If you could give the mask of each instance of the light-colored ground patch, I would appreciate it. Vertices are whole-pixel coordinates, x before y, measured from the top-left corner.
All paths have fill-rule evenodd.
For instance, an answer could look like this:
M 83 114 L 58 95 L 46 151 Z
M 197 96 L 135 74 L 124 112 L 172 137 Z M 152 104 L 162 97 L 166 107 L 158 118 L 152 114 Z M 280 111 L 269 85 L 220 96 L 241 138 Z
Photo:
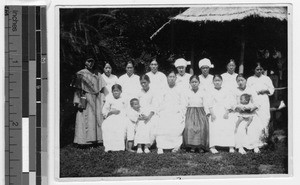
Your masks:
M 223 157 L 222 158 L 221 154 L 217 154 L 219 155 L 213 155 L 209 157 L 209 159 L 219 161 L 221 161 Z
M 269 174 L 274 171 L 274 169 L 277 167 L 274 165 L 260 165 L 258 168 L 260 173 L 263 174 Z
M 188 160 L 186 163 L 187 166 L 190 167 L 197 167 L 198 166 L 195 162 Z
M 135 175 L 139 174 L 139 172 L 134 170 L 122 167 L 120 168 L 115 170 L 114 173 L 115 174 L 130 175 Z

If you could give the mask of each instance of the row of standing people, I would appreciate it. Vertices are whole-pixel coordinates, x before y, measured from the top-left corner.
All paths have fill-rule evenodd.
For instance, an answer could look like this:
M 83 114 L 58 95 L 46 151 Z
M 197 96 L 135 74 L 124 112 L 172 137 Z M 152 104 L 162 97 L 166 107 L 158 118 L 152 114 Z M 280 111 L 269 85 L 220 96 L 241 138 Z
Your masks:
M 240 153 L 245 153 L 244 147 L 254 149 L 259 153 L 259 147 L 262 146 L 261 135 L 264 130 L 266 131 L 269 119 L 269 106 L 268 95 L 272 95 L 274 89 L 268 78 L 261 74 L 261 65 L 256 67 L 254 76 L 249 78 L 246 86 L 246 79 L 241 75 L 234 74 L 235 66 L 234 61 L 230 61 L 227 66 L 228 71 L 220 76 L 213 76 L 209 74 L 209 69 L 213 67 L 208 59 L 203 59 L 198 63 L 202 73 L 199 77 L 189 75 L 185 70 L 187 63 L 184 59 L 179 59 L 174 62 L 179 74 L 172 73 L 168 74 L 168 78 L 162 73 L 157 70 L 158 65 L 156 61 L 152 61 L 150 65 L 151 70 L 148 74 L 149 80 L 141 79 L 141 83 L 138 76 L 133 74 L 133 67 L 132 63 L 128 63 L 126 67 L 127 73 L 119 78 L 111 75 L 111 67 L 108 65 L 105 66 L 103 77 L 103 88 L 107 82 L 107 89 L 111 89 L 113 84 L 120 84 L 123 89 L 122 97 L 126 99 L 127 105 L 130 99 L 137 97 L 143 109 L 151 107 L 149 103 L 145 100 L 152 96 L 156 100 L 156 108 L 151 113 L 140 120 L 152 119 L 154 129 L 151 132 L 151 142 L 155 139 L 158 147 L 158 153 L 162 153 L 163 149 L 171 149 L 178 150 L 183 141 L 184 146 L 188 149 L 199 149 L 208 150 L 209 147 L 212 153 L 218 152 L 214 146 L 225 146 L 230 147 L 230 152 L 234 152 L 234 147 L 238 148 Z M 245 93 L 250 94 L 253 105 L 250 109 L 252 114 L 250 121 L 247 117 L 238 121 L 242 123 L 237 124 L 238 116 L 239 112 L 242 112 L 238 97 Z M 111 131 L 121 131 L 117 134 L 122 138 L 119 142 L 124 141 L 124 134 L 127 135 L 127 140 L 131 141 L 133 137 L 132 132 L 128 132 L 128 126 L 124 126 L 125 130 L 111 127 L 110 131 L 105 131 L 107 123 L 108 119 L 103 122 L 103 141 L 105 147 L 105 134 L 112 136 Z M 87 144 L 89 123 L 85 123 L 84 134 L 78 128 L 75 134 L 74 143 Z M 97 127 L 101 127 L 102 120 L 97 120 L 98 123 L 92 132 L 95 133 L 92 141 L 98 140 L 96 137 L 102 136 Z M 105 117 L 109 112 L 107 106 L 112 96 L 108 95 L 103 110 Z M 79 118 L 85 116 L 77 115 L 87 111 L 85 106 L 85 109 L 77 112 L 76 127 L 82 123 Z M 143 85 L 142 81 L 147 81 L 152 93 L 147 93 Z M 74 104 L 80 105 L 78 93 L 75 93 Z M 100 110 L 100 115 L 91 116 L 97 118 L 103 118 Z M 106 140 L 113 143 L 113 138 Z M 247 132 L 243 129 L 239 129 L 247 127 Z M 78 138 L 84 139 L 79 142 Z M 132 149 L 131 145 L 126 148 Z M 236 105 L 231 103 L 236 101 Z M 148 148 L 150 143 L 144 148 Z M 140 85 L 142 85 L 142 92 Z

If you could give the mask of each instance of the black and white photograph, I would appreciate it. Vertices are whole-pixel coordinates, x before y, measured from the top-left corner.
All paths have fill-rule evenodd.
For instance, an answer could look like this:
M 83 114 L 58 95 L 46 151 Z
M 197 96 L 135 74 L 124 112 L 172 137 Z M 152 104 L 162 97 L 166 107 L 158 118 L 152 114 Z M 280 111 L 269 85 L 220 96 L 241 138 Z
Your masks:
M 116 180 L 122 177 L 160 178 L 165 177 L 196 178 L 215 176 L 236 178 L 247 175 L 277 175 L 286 176 L 291 175 L 289 158 L 290 118 L 289 96 L 291 75 L 288 70 L 291 65 L 288 26 L 290 15 L 290 7 L 286 4 L 252 4 L 209 5 L 159 6 L 152 5 L 144 6 L 62 6 L 58 8 L 59 18 L 59 124 L 59 179 L 98 177 L 104 179 L 112 177 Z

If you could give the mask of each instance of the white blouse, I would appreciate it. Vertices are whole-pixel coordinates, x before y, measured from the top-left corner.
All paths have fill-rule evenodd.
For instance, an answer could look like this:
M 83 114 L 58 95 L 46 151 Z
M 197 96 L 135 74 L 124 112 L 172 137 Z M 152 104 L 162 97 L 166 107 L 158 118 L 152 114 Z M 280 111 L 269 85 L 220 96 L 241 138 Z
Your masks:
M 139 76 L 138 76 L 134 74 L 129 77 L 127 74 L 121 75 L 118 81 L 118 85 L 119 83 L 122 87 L 123 98 L 124 97 L 125 97 L 130 100 L 132 98 L 137 98 L 137 95 L 141 88 L 140 82 L 139 80 Z
M 157 94 L 161 94 L 162 90 L 164 90 L 168 87 L 167 78 L 165 74 L 164 73 L 157 71 L 154 75 L 154 73 L 150 71 L 151 72 L 145 73 L 149 76 L 150 80 L 150 89 L 151 89 Z
M 199 74 L 200 83 L 199 87 L 207 91 L 208 91 L 213 88 L 214 88 L 213 81 L 213 75 L 209 74 L 207 75 L 209 76 L 205 77 L 201 74 L 200 76 Z
M 151 89 L 150 87 L 149 90 L 147 92 L 143 89 L 141 89 L 138 95 L 138 100 L 139 98 L 140 105 L 143 110 L 144 108 L 146 112 L 147 111 L 152 112 L 150 111 L 156 112 L 157 106 L 157 105 L 154 98 L 154 93 Z
M 190 78 L 192 75 L 188 73 L 186 73 L 182 76 L 179 74 L 175 75 L 177 76 L 176 82 L 176 86 L 180 89 L 183 90 L 187 90 L 186 91 L 190 89 L 190 84 L 189 82 Z
M 125 98 L 119 97 L 121 98 L 115 99 L 111 94 L 106 97 L 106 100 L 103 107 L 102 112 L 105 118 L 109 112 L 113 110 L 119 110 L 120 112 L 120 114 L 125 114 L 126 103 L 124 99 Z
M 159 106 L 158 109 L 160 111 L 171 113 L 177 113 L 181 112 L 181 113 L 185 111 L 186 101 L 182 93 L 181 92 L 179 87 L 175 85 L 176 86 L 172 88 L 168 87 L 167 88 L 164 92 L 163 94 L 162 101 Z
M 248 87 L 253 89 L 254 91 L 258 92 L 262 90 L 269 90 L 270 94 L 268 94 L 269 96 L 273 95 L 275 89 L 274 88 L 273 84 L 271 80 L 268 76 L 262 75 L 260 77 L 254 76 L 249 77 L 247 81 L 247 85 Z
M 210 97 L 211 104 L 215 107 L 223 107 L 228 110 L 229 109 L 233 108 L 235 105 L 235 100 L 233 94 L 227 89 L 222 87 L 221 89 L 212 88 L 209 93 Z
M 109 76 L 106 76 L 103 72 L 102 77 L 106 83 L 107 85 L 106 87 L 110 95 L 111 92 L 111 89 L 113 85 L 118 83 L 118 77 L 112 74 L 108 77 Z
M 204 107 L 205 112 L 208 113 L 209 113 L 209 108 L 211 108 L 211 103 L 209 99 L 205 90 L 199 88 L 195 93 L 193 90 L 189 90 L 186 96 L 186 106 L 189 107 Z
M 227 72 L 225 73 L 224 73 L 221 75 L 223 79 L 222 87 L 225 88 L 230 89 L 234 89 L 238 87 L 238 85 L 236 79 L 236 78 L 238 74 L 236 73 L 230 74 Z

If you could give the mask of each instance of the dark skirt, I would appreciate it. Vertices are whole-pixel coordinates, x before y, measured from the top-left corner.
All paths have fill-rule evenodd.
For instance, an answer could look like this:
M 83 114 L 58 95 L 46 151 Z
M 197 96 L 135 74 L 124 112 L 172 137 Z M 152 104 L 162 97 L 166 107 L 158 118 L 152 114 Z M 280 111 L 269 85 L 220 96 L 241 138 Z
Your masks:
M 183 134 L 183 143 L 184 147 L 189 148 L 200 148 L 204 150 L 208 150 L 209 148 L 209 122 L 203 107 L 188 107 L 187 109 L 185 123 L 185 128 Z

